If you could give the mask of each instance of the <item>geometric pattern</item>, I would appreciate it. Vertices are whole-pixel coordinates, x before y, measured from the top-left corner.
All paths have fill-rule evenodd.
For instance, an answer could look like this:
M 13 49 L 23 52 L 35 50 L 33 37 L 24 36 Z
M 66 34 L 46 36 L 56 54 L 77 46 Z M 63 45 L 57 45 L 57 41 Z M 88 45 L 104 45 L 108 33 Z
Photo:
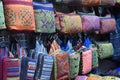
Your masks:
M 10 8 L 5 8 L 5 14 L 6 24 L 9 25 L 14 25 L 16 21 L 16 13 L 14 12 L 15 11 Z
M 23 24 L 24 26 L 28 26 L 32 25 L 33 21 L 33 16 L 31 12 L 33 11 L 31 11 L 27 8 L 21 8 L 23 9 L 19 10 L 18 14 L 18 18 L 22 25 Z

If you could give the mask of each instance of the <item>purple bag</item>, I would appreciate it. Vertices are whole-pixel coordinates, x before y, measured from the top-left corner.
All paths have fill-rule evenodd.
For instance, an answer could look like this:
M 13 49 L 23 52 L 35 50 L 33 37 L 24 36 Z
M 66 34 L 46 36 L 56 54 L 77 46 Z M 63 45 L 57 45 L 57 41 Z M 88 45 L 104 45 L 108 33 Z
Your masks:
M 91 32 L 96 31 L 100 29 L 100 21 L 99 17 L 95 16 L 84 15 L 80 18 L 82 18 L 82 26 L 83 24 L 82 28 L 82 32 Z
M 78 76 L 74 79 L 77 80 L 87 80 L 88 77 L 86 76 Z

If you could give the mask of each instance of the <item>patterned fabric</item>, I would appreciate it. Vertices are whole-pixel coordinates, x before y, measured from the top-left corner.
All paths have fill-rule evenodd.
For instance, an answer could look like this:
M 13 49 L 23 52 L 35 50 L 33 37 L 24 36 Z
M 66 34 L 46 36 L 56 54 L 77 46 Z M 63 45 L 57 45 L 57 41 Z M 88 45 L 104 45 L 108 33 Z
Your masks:
M 92 77 L 88 77 L 87 80 L 103 80 L 103 79 L 96 77 L 90 76 Z M 107 78 L 106 80 L 108 80 Z
M 78 76 L 74 79 L 77 80 L 87 80 L 88 77 L 86 76 Z
M 86 74 L 90 72 L 92 68 L 92 51 L 91 50 L 87 50 L 87 51 L 82 52 L 82 74 Z
M 61 54 L 56 54 L 54 57 L 54 66 L 55 74 L 54 72 L 55 78 L 55 80 L 63 80 L 67 79 L 69 74 L 69 64 L 68 57 L 68 53 L 65 53 Z M 61 78 L 62 78 L 63 79 L 61 79 Z
M 5 13 L 5 18 L 7 27 L 11 30 L 24 31 L 28 31 L 35 30 L 34 14 L 32 4 L 32 0 L 3 0 Z
M 120 59 L 120 42 L 119 44 L 120 36 L 120 19 L 117 19 L 116 22 L 116 31 L 114 33 L 110 33 L 110 41 L 113 45 L 114 51 L 113 59 L 118 60 L 120 60 L 119 57 Z
M 27 80 L 34 80 L 34 76 L 37 64 L 36 65 L 36 61 L 37 60 L 33 59 L 28 58 L 28 60 L 27 67 L 28 65 L 27 70 Z
M 116 23 L 115 19 L 109 18 L 101 18 L 100 23 L 101 27 L 100 25 L 100 33 L 103 34 L 113 32 L 116 30 Z
M 49 55 L 45 54 L 47 55 L 41 54 L 39 54 L 39 56 L 38 59 L 39 57 L 37 64 L 38 62 L 38 64 L 36 71 L 35 75 L 36 74 L 35 76 L 35 80 L 39 80 L 37 79 L 44 80 L 50 80 L 51 72 L 52 72 L 53 62 L 53 57 Z
M 90 48 L 92 51 L 92 68 L 94 68 L 98 67 L 98 57 L 97 46 L 96 48 L 94 44 L 92 44 L 91 46 L 90 44 Z
M 99 0 L 82 0 L 82 5 L 87 6 L 94 6 L 99 4 Z
M 3 71 L 4 69 L 3 74 L 7 74 L 5 75 L 3 75 L 3 80 L 11 80 L 16 79 L 14 80 L 19 80 L 20 79 L 19 75 L 20 77 L 20 66 L 19 59 L 11 58 L 6 58 L 6 56 L 3 60 Z
M 60 31 L 61 33 L 70 34 L 74 34 L 82 31 L 82 26 L 81 17 L 79 15 L 71 14 L 59 14 L 55 16 L 59 17 L 58 18 L 60 22 Z
M 113 45 L 110 43 L 98 43 L 98 54 L 100 59 L 102 59 L 107 58 L 112 56 L 114 52 Z
M 105 76 L 104 75 L 103 80 L 120 80 L 120 78 L 113 76 Z
M 4 16 L 3 4 L 1 0 L 0 2 L 0 29 L 6 29 Z
M 100 21 L 98 17 L 96 16 L 92 16 L 84 15 L 80 18 L 82 18 L 82 23 L 83 27 L 82 25 L 82 31 L 85 32 L 90 32 L 95 31 L 100 29 Z M 93 22 L 94 22 L 94 23 L 93 24 Z
M 48 33 L 52 33 L 55 32 L 55 17 L 53 7 L 54 6 L 50 3 L 43 4 L 39 3 L 35 3 L 34 1 L 35 18 L 36 18 L 36 32 Z
M 80 54 L 76 53 L 72 53 L 70 56 L 70 60 L 69 58 L 70 62 L 69 60 L 70 64 L 69 62 L 70 66 L 70 78 L 73 78 L 78 75 L 79 69 L 80 56 Z
M 107 5 L 114 6 L 116 2 L 116 0 L 100 0 L 100 5 Z
M 53 53 L 57 50 L 60 50 L 60 45 L 55 41 L 57 40 L 53 40 L 53 43 L 52 41 L 49 53 L 50 55 L 55 54 Z

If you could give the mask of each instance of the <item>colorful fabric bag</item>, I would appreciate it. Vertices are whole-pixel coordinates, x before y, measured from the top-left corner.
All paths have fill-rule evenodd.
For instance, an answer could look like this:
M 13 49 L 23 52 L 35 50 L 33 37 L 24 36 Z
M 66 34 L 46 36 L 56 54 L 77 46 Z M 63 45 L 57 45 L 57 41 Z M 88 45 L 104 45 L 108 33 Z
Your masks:
M 120 80 L 120 78 L 113 76 L 105 76 L 104 75 L 103 80 Z
M 87 80 L 88 77 L 86 76 L 78 76 L 74 79 L 77 80 Z
M 51 3 L 48 3 L 44 4 L 35 2 L 33 3 L 34 5 L 35 17 L 36 21 L 35 19 L 36 23 L 36 32 L 48 33 L 52 33 L 55 32 L 55 18 L 53 6 Z
M 100 34 L 104 34 L 108 33 L 113 32 L 116 30 L 116 22 L 114 18 L 100 18 Z
M 6 24 L 9 30 L 25 31 L 31 31 L 35 30 L 35 24 L 34 13 L 32 5 L 32 0 L 3 0 L 4 7 L 5 15 Z
M 5 20 L 4 14 L 3 5 L 2 1 L 0 1 L 0 29 L 6 29 Z
M 77 76 L 79 72 L 79 68 L 80 58 L 80 54 L 76 52 L 72 53 L 69 57 L 69 60 L 70 64 L 69 62 L 70 66 L 70 75 L 69 75 L 71 79 Z
M 15 58 L 10 58 L 4 57 L 3 60 L 3 73 L 1 74 L 5 74 L 3 76 L 3 80 L 14 80 L 12 79 L 19 80 L 20 78 L 20 63 L 19 59 Z
M 82 17 L 81 15 L 82 21 L 82 26 L 83 24 L 82 28 L 82 32 L 89 32 L 98 31 L 100 28 L 100 22 L 99 17 L 95 16 L 83 15 Z M 93 24 L 93 22 L 94 22 L 94 23 Z
M 81 54 L 82 58 L 82 74 L 86 74 L 90 72 L 92 68 L 92 51 L 90 50 L 86 50 L 88 51 L 82 52 L 82 56 Z
M 68 57 L 68 53 L 60 52 L 57 54 L 55 52 L 54 57 L 54 72 L 55 80 L 64 80 L 68 79 L 69 75 L 69 64 Z M 58 51 L 57 50 L 57 52 L 58 52 Z
M 110 57 L 113 55 L 114 51 L 112 43 L 104 42 L 99 42 L 97 43 L 98 49 L 98 54 L 100 59 L 102 59 Z
M 105 5 L 114 6 L 116 2 L 116 0 L 100 0 L 100 5 Z
M 36 48 L 38 48 L 40 49 L 37 49 L 37 53 L 38 57 L 36 58 L 38 58 L 37 63 L 37 67 L 35 73 L 35 80 L 40 80 L 38 79 L 43 80 L 50 80 L 52 70 L 53 66 L 53 56 L 48 55 L 46 50 L 42 43 L 37 43 Z M 37 42 L 38 42 L 38 41 L 37 40 Z
M 62 33 L 67 34 L 74 34 L 78 33 L 82 31 L 82 26 L 81 17 L 79 15 L 73 14 L 56 14 L 56 17 L 59 21 L 60 25 L 60 29 L 58 30 Z
M 27 58 L 28 59 L 27 66 L 27 70 L 26 79 L 29 80 L 34 80 L 35 72 L 37 66 L 36 61 L 35 59 Z
M 94 68 L 98 67 L 98 55 L 97 48 L 93 43 L 92 45 L 91 43 L 90 48 L 92 51 L 92 68 Z

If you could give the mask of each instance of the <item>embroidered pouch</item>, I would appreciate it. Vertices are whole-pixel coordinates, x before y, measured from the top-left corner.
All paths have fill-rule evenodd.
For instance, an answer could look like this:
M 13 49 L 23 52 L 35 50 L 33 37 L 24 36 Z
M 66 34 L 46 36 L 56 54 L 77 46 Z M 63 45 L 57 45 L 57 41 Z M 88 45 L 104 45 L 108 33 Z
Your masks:
M 82 28 L 82 32 L 89 32 L 98 31 L 100 28 L 100 22 L 99 17 L 95 16 L 83 15 L 82 17 L 81 15 L 82 21 L 82 26 L 83 24 Z
M 78 33 L 82 31 L 82 26 L 81 17 L 79 15 L 71 14 L 58 14 L 57 16 L 60 22 L 60 31 L 61 33 L 70 34 L 74 34 Z
M 68 79 L 69 75 L 69 64 L 68 57 L 68 53 L 58 53 L 60 54 L 55 54 L 54 57 L 54 70 L 55 80 L 59 80 L 63 79 L 64 80 Z
M 114 54 L 114 51 L 112 43 L 110 43 L 104 42 L 106 43 L 101 42 L 99 43 L 98 44 L 98 54 L 100 59 L 102 59 L 110 57 Z
M 34 5 L 35 16 L 36 26 L 36 32 L 49 33 L 51 33 L 55 32 L 55 18 L 53 6 L 51 3 L 46 3 L 44 4 L 35 2 L 33 3 Z
M 32 0 L 3 0 L 4 7 L 5 15 L 6 24 L 9 30 L 25 31 L 31 31 L 35 30 L 35 24 L 34 13 L 32 5 L 33 7 L 32 3 Z
M 97 48 L 93 43 L 92 45 L 91 43 L 90 48 L 92 51 L 92 68 L 94 68 L 98 67 L 98 55 Z
M 72 53 L 69 57 L 69 60 L 70 64 L 69 62 L 70 66 L 70 75 L 69 75 L 71 79 L 77 76 L 79 72 L 79 68 L 80 58 L 80 54 L 76 52 Z
M 116 30 L 116 22 L 114 18 L 100 18 L 100 34 L 103 34 L 113 32 Z

